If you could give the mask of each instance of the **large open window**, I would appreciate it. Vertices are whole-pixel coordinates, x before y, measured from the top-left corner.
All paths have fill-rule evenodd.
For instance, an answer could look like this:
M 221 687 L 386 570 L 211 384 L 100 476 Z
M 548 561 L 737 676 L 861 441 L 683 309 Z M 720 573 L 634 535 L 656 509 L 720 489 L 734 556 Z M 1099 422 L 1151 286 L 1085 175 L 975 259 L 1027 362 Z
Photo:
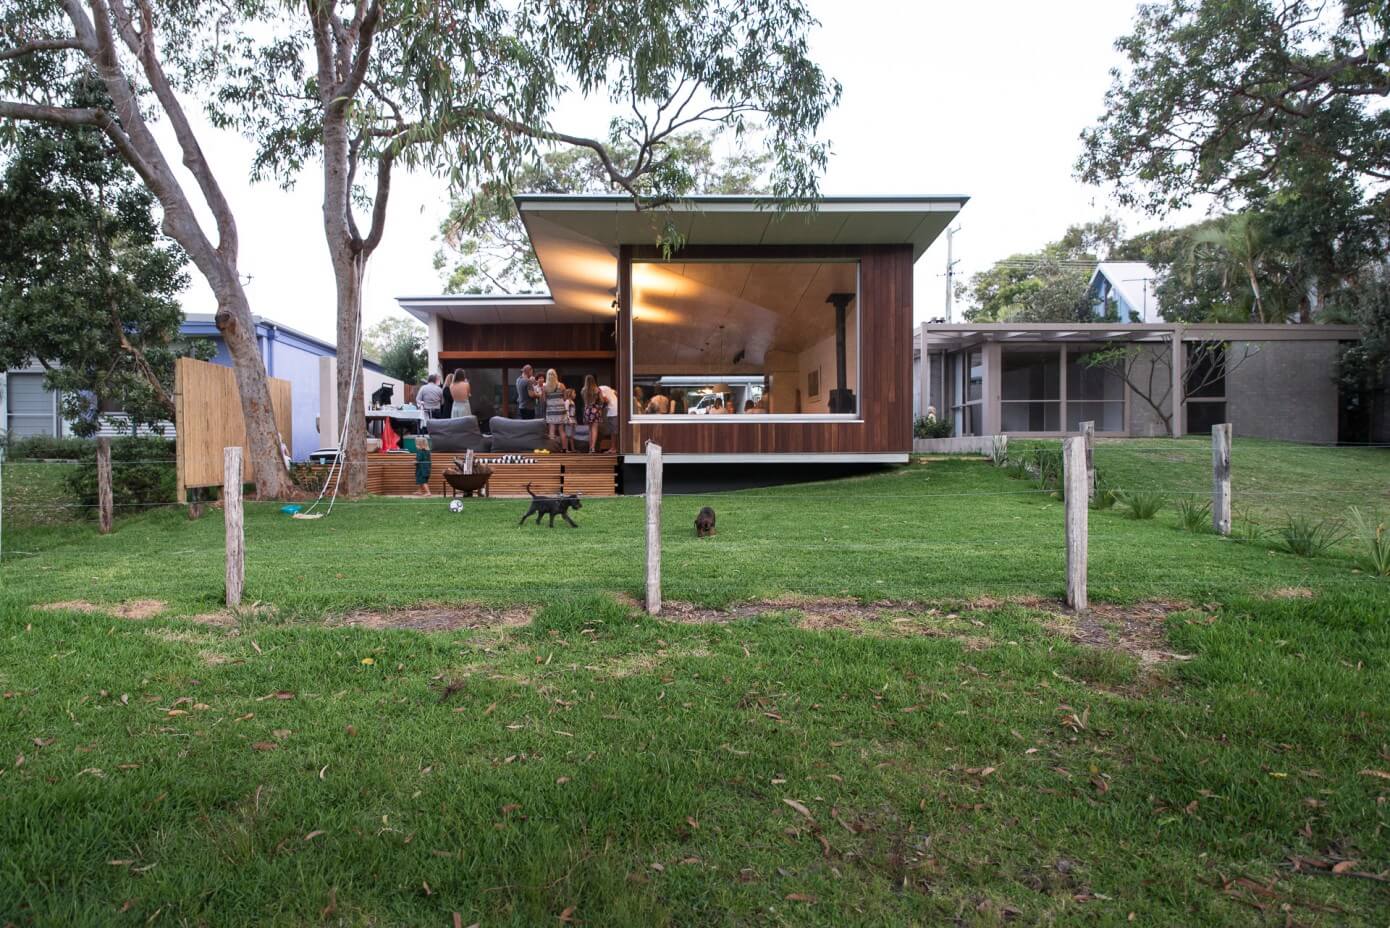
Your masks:
M 632 269 L 632 413 L 633 417 L 747 415 L 855 417 L 859 412 L 858 261 L 817 260 L 800 262 L 718 261 L 634 262 Z

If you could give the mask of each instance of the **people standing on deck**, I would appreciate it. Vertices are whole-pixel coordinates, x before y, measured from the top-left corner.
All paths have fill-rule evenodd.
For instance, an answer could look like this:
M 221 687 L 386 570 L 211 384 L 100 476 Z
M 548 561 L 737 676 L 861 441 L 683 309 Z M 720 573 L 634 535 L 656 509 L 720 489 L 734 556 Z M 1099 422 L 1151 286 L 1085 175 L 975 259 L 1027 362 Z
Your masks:
M 559 380 L 557 372 L 553 367 L 546 371 L 543 383 L 544 414 L 549 440 L 564 448 L 563 434 L 565 421 L 565 406 L 564 387 Z
M 563 440 L 562 445 L 564 451 L 573 453 L 575 449 L 574 440 L 576 421 L 576 390 L 567 387 L 564 391 L 565 403 L 565 419 L 562 431 Z
M 609 452 L 614 454 L 617 450 L 618 424 L 618 392 L 613 388 L 607 385 L 598 387 L 604 404 L 604 432 L 609 440 Z
M 418 390 L 416 397 L 416 404 L 425 414 L 425 418 L 438 418 L 443 404 L 443 391 L 439 385 L 439 376 L 433 373 L 428 375 L 426 383 Z
M 465 372 L 459 371 L 449 376 L 454 378 L 448 390 L 451 401 L 451 418 L 459 418 L 472 415 L 471 402 L 471 386 Z
M 599 433 L 605 415 L 606 403 L 593 375 L 585 375 L 584 383 L 580 395 L 583 413 L 583 420 L 589 430 L 589 453 L 596 452 Z
M 536 418 L 536 411 L 535 398 L 533 392 L 533 368 L 529 363 L 522 367 L 521 372 L 515 383 L 515 388 L 518 418 L 525 420 L 530 420 Z

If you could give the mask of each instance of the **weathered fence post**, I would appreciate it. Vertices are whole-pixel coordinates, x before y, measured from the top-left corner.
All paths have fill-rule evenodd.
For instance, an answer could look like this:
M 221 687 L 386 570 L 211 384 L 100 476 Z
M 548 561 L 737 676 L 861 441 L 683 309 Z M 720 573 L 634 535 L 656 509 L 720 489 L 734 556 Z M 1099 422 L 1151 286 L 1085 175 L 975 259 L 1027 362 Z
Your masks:
M 1085 441 L 1085 462 L 1087 481 L 1087 500 L 1093 500 L 1095 496 L 1095 472 L 1093 455 L 1094 447 L 1095 423 L 1091 421 L 1082 421 L 1079 426 Z
M 224 448 L 224 480 L 222 493 L 226 536 L 226 603 L 228 607 L 239 607 L 244 585 L 244 534 L 242 492 L 243 483 L 242 448 L 238 446 Z
M 111 533 L 113 516 L 113 501 L 111 447 L 110 437 L 97 438 L 96 457 L 98 497 L 99 531 L 103 535 Z
M 1070 437 L 1063 440 L 1063 463 L 1067 583 L 1067 602 L 1076 612 L 1085 612 L 1088 608 L 1087 585 L 1088 525 L 1089 502 L 1086 493 L 1086 458 L 1084 437 Z
M 1232 426 L 1228 423 L 1213 425 L 1211 432 L 1212 444 L 1213 479 L 1211 511 L 1213 529 L 1218 535 L 1228 536 L 1231 531 L 1231 490 L 1230 486 L 1231 472 L 1231 448 Z
M 646 446 L 646 585 L 645 607 L 648 613 L 654 615 L 659 614 L 662 602 L 661 585 L 661 516 L 662 494 L 662 448 L 649 440 Z
M 0 559 L 3 559 L 3 503 L 4 499 L 3 486 L 3 478 L 5 451 L 4 445 L 0 444 Z

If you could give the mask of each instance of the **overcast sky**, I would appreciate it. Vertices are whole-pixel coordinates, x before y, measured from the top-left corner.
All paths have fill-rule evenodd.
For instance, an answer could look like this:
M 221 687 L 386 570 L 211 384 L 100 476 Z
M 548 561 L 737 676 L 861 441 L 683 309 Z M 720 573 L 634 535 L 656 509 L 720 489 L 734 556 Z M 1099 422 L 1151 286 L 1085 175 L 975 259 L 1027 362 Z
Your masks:
M 1074 0 L 1062 5 L 1020 0 L 969 4 L 939 0 L 808 0 L 823 24 L 813 37 L 814 57 L 844 85 L 843 99 L 823 128 L 835 151 L 822 185 L 826 194 L 966 194 L 972 198 L 958 219 L 957 272 L 969 275 L 1000 258 L 1056 239 L 1068 224 L 1115 212 L 1132 232 L 1155 226 L 1155 220 L 1118 211 L 1102 191 L 1079 184 L 1072 176 L 1081 131 L 1099 115 L 1110 67 L 1118 61 L 1112 42 L 1129 28 L 1134 4 L 1123 0 Z M 246 182 L 251 146 L 235 135 L 207 129 L 207 150 L 235 208 L 241 230 L 243 271 L 252 277 L 247 289 L 254 313 L 331 340 L 334 332 L 334 293 L 319 212 L 322 185 L 316 170 L 308 171 L 292 191 Z M 394 297 L 440 292 L 440 279 L 432 266 L 433 238 L 448 204 L 447 184 L 431 176 L 397 176 L 385 239 L 368 266 L 365 312 L 367 325 L 396 312 Z M 915 314 L 919 321 L 943 314 L 945 249 L 943 236 L 916 264 Z M 588 134 L 602 133 L 591 105 L 556 113 L 555 126 Z M 212 312 L 211 296 L 196 275 L 184 302 L 188 312 Z

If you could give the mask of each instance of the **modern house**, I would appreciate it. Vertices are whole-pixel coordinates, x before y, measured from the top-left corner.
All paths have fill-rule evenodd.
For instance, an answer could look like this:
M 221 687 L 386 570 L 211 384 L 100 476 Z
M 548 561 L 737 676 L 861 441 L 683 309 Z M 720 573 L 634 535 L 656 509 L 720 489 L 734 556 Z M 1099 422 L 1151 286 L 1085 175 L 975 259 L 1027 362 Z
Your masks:
M 337 445 L 336 391 L 323 385 L 334 384 L 336 349 L 334 345 L 260 316 L 255 317 L 256 336 L 268 374 L 291 382 L 293 435 L 283 436 L 294 460 L 303 460 L 320 447 Z M 42 368 L 36 365 L 22 369 L 0 372 L 0 423 L 11 436 L 24 437 L 39 435 L 60 437 L 72 434 L 71 424 L 63 419 L 58 396 L 44 388 Z M 230 354 L 211 314 L 187 314 L 180 331 L 185 337 L 210 339 L 214 345 L 213 363 L 231 367 Z M 404 400 L 401 383 L 386 376 L 376 363 L 364 360 L 364 391 L 368 396 L 386 381 L 396 386 L 396 400 Z M 100 435 L 130 434 L 131 429 L 120 411 L 102 412 Z M 163 434 L 173 436 L 174 428 L 168 423 Z
M 914 365 L 915 410 L 920 414 L 929 407 L 952 423 L 955 436 L 1012 435 L 1037 438 L 1078 432 L 1082 421 L 1093 421 L 1098 434 L 1133 436 L 1204 434 L 1215 423 L 1230 422 L 1236 435 L 1309 442 L 1345 441 L 1342 399 L 1334 376 L 1343 346 L 1360 338 L 1357 327 L 1337 325 L 1189 325 L 1162 323 L 1010 324 L 923 325 L 915 340 Z M 1373 435 L 1371 440 L 1390 440 L 1390 435 Z
M 825 197 L 811 209 L 780 211 L 761 198 L 730 196 L 694 197 L 657 210 L 640 211 L 624 196 L 520 195 L 515 200 L 551 292 L 544 295 L 461 295 L 400 297 L 400 306 L 427 325 L 431 370 L 467 373 L 479 422 L 516 415 L 513 384 L 523 364 L 555 369 L 568 386 L 579 387 L 587 374 L 618 389 L 617 451 L 625 465 L 643 467 L 647 441 L 658 443 L 668 463 L 700 466 L 903 463 L 911 452 L 912 266 L 966 203 L 964 196 Z M 669 222 L 678 231 L 679 245 L 668 250 L 657 244 Z
M 1092 305 L 1094 318 L 1111 322 L 1132 323 L 1159 323 L 1163 321 L 1156 290 L 1159 275 L 1152 266 L 1144 262 L 1115 262 L 1106 261 L 1098 264 L 1089 282 L 1087 293 Z

